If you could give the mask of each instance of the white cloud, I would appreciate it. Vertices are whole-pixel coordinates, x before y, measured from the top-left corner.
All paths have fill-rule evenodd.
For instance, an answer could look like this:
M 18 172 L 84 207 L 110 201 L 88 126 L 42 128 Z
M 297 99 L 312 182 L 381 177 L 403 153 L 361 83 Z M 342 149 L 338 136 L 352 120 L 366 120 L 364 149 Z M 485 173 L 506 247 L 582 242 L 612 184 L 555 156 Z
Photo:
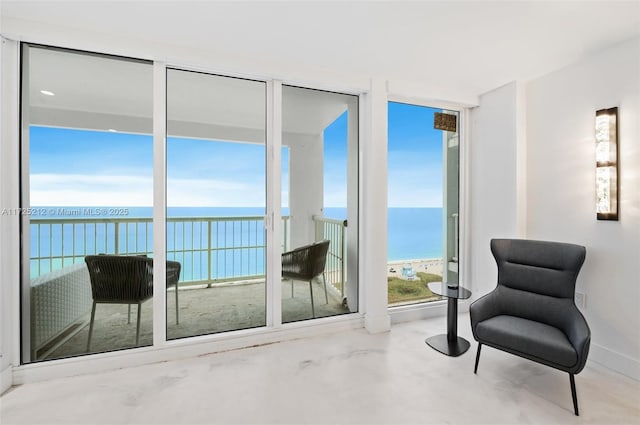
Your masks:
M 137 176 L 123 176 L 72 174 L 32 174 L 30 178 L 30 205 L 38 206 L 153 206 L 153 177 Z M 253 207 L 265 204 L 265 187 L 263 182 L 247 183 L 217 179 L 169 179 L 168 184 L 167 197 L 169 206 L 226 206 Z
M 153 186 L 151 177 L 139 176 L 119 176 L 72 174 L 31 174 L 30 179 L 30 205 L 36 206 L 151 206 L 153 202 Z
M 441 170 L 436 170 L 430 171 L 422 169 L 412 168 L 407 168 L 403 170 L 389 170 L 388 179 L 388 207 L 431 207 L 440 208 L 443 204 L 442 179 Z
M 209 180 L 205 179 L 170 179 L 168 182 L 167 201 L 169 206 L 180 206 L 185 207 L 194 206 L 209 207 L 216 206 L 253 207 L 265 205 L 266 201 L 266 190 L 263 182 L 258 181 L 254 183 L 237 182 L 228 180 L 213 179 Z

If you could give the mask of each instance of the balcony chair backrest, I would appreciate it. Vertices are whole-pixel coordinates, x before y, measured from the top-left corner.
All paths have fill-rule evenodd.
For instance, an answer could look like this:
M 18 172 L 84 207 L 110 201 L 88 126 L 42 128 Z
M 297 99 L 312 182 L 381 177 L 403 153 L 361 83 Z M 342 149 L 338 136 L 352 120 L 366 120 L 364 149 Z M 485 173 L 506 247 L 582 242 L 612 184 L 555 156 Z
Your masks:
M 89 270 L 93 299 L 97 302 L 113 302 L 136 303 L 151 297 L 153 293 L 153 259 L 142 256 L 96 255 L 85 256 L 85 261 Z
M 282 255 L 282 272 L 283 276 L 304 280 L 309 280 L 323 273 L 325 268 L 327 254 L 330 242 L 329 240 L 323 240 L 315 243 L 297 248 Z

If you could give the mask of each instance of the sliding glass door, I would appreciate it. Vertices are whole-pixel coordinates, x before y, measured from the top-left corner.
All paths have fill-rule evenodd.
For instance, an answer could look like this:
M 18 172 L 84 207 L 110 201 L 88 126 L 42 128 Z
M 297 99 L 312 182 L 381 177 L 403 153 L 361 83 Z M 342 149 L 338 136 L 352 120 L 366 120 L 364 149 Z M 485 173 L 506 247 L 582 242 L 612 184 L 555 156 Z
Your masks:
M 153 145 L 152 136 L 152 65 L 148 62 L 60 49 L 22 45 L 22 204 L 16 214 L 22 215 L 23 273 L 22 292 L 22 361 L 29 362 L 148 345 L 152 344 L 153 305 L 149 271 L 153 266 L 152 253 Z
M 167 260 L 180 274 L 177 287 L 168 285 L 167 300 L 168 310 L 167 335 L 169 339 L 248 328 L 266 326 L 266 260 L 266 237 L 264 223 L 266 211 L 266 83 L 173 69 L 167 69 Z
M 288 217 L 283 247 L 282 321 L 289 322 L 336 315 L 357 311 L 358 305 L 357 270 L 357 254 L 358 204 L 357 189 L 358 167 L 358 96 L 289 86 L 282 87 L 282 143 L 286 149 L 283 158 L 283 209 Z

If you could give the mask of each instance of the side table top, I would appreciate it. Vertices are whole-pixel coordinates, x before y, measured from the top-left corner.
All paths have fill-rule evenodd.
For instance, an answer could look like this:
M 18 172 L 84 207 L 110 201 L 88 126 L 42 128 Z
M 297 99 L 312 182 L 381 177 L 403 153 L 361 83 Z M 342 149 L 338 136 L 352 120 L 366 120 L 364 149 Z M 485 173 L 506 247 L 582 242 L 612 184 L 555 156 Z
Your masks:
M 427 284 L 432 293 L 449 298 L 462 299 L 466 299 L 470 298 L 472 294 L 471 291 L 461 286 L 451 287 L 441 282 L 432 282 Z

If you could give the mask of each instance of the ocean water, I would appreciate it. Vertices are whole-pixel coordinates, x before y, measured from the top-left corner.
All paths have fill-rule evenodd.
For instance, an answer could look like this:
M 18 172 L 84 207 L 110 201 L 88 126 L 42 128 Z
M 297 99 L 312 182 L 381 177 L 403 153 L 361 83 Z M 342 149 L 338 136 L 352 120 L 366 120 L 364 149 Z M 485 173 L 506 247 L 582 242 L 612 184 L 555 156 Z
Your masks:
M 443 227 L 442 208 L 388 208 L 388 260 L 393 261 L 432 258 L 442 258 Z
M 257 218 L 253 221 L 215 224 L 211 238 L 206 225 L 199 222 L 180 222 L 168 225 L 167 238 L 168 257 L 184 263 L 184 276 L 189 280 L 259 274 L 264 273 L 264 233 L 261 220 Z M 39 219 L 119 219 L 152 218 L 152 207 L 36 207 L 31 213 L 32 220 L 30 237 L 31 265 L 31 277 L 36 276 L 82 260 L 85 254 L 115 253 L 115 225 L 37 225 Z M 388 261 L 396 261 L 427 258 L 440 258 L 442 254 L 442 208 L 388 208 Z M 152 242 L 151 224 L 130 224 L 120 224 L 118 231 L 118 252 L 151 252 Z M 167 218 L 263 216 L 265 208 L 181 207 L 168 207 Z M 326 208 L 324 214 L 327 218 L 346 219 L 346 208 Z M 216 253 L 211 265 L 206 252 L 209 242 Z M 258 248 L 240 248 L 236 247 L 259 246 Z M 283 209 L 283 215 L 288 215 L 288 209 Z

